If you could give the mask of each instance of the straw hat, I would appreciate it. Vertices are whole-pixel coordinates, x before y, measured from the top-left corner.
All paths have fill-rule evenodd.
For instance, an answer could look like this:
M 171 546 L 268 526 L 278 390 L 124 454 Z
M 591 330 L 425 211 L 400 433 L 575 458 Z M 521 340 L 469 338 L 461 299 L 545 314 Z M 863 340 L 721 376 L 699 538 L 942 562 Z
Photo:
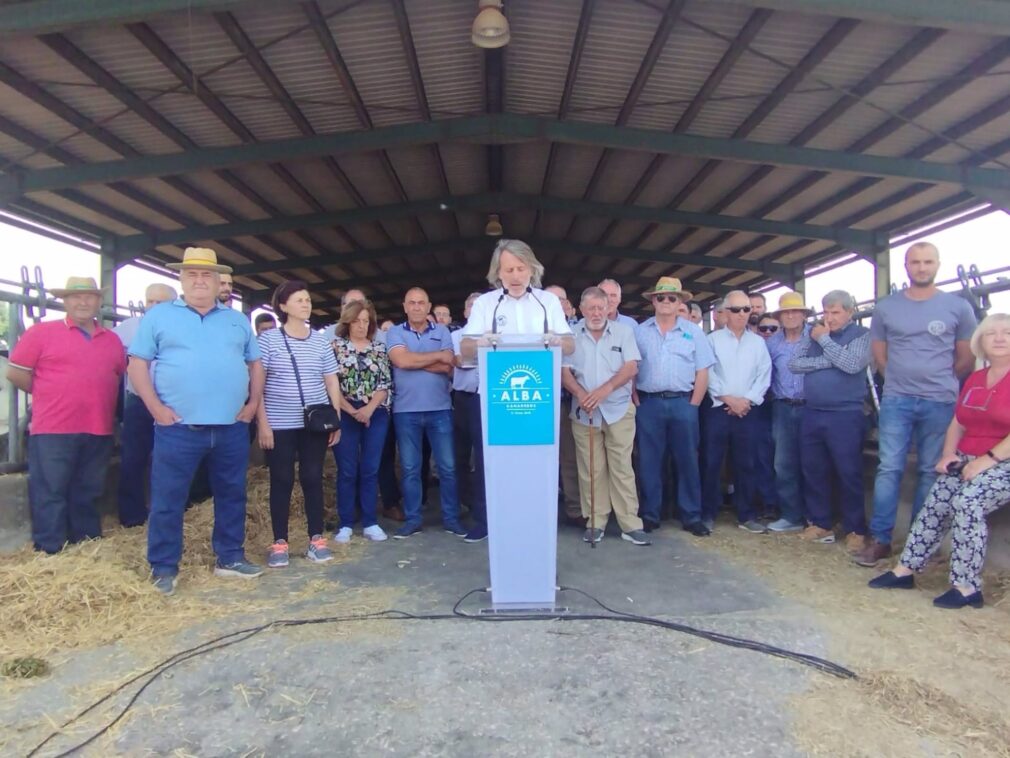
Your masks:
M 794 291 L 788 291 L 779 297 L 779 308 L 771 315 L 778 315 L 785 311 L 796 310 L 803 311 L 808 316 L 813 314 L 813 309 L 809 308 L 805 305 L 803 295 Z
M 693 297 L 692 293 L 683 290 L 679 278 L 664 276 L 659 278 L 656 284 L 652 289 L 642 293 L 644 298 L 649 299 L 656 294 L 671 294 L 676 296 L 684 302 L 690 301 Z
M 200 248 L 190 247 L 185 249 L 183 259 L 181 262 L 167 264 L 168 269 L 179 270 L 190 268 L 211 270 L 219 273 L 231 273 L 233 269 L 229 266 L 217 263 L 217 253 L 213 249 L 207 248 Z
M 102 295 L 102 291 L 98 286 L 95 279 L 91 277 L 76 277 L 72 276 L 67 279 L 66 287 L 62 289 L 56 288 L 50 290 L 51 294 L 58 298 L 64 298 L 68 295 L 73 294 L 91 294 Z

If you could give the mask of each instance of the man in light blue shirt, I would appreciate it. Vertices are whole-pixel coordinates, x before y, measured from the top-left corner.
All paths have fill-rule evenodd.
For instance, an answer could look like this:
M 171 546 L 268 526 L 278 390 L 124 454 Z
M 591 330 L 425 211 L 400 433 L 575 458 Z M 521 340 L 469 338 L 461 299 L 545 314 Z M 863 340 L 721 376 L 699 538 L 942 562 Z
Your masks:
M 634 318 L 618 312 L 622 301 L 622 287 L 615 279 L 608 278 L 602 280 L 597 286 L 607 295 L 608 301 L 608 320 L 625 324 L 633 329 L 638 325 Z
M 451 332 L 452 345 L 456 361 L 452 381 L 454 448 L 459 497 L 468 507 L 475 523 L 463 541 L 472 543 L 481 541 L 487 537 L 487 524 L 483 456 L 483 441 L 480 406 L 478 369 L 474 366 L 464 366 L 461 354 L 462 328 Z M 474 291 L 467 298 L 464 305 L 464 321 L 469 318 L 473 302 L 483 293 Z M 474 465 L 471 471 L 471 459 Z
M 662 475 L 666 454 L 672 455 L 676 474 L 677 502 L 683 528 L 699 537 L 710 534 L 702 519 L 702 496 L 699 463 L 700 426 L 698 410 L 708 387 L 709 369 L 715 359 L 709 343 L 700 327 L 677 314 L 678 302 L 688 302 L 692 293 L 683 291 L 679 278 L 661 277 L 655 287 L 642 294 L 652 302 L 656 315 L 636 327 L 635 335 L 642 357 L 636 382 L 640 414 L 638 419 L 636 437 L 639 449 L 639 478 L 642 492 L 641 515 L 647 530 L 658 528 L 661 520 L 663 488 Z
M 800 433 L 800 423 L 805 402 L 803 375 L 792 372 L 788 365 L 803 337 L 808 336 L 810 328 L 804 321 L 813 311 L 806 308 L 802 294 L 795 292 L 786 292 L 780 297 L 778 310 L 773 314 L 781 323 L 782 329 L 770 337 L 766 343 L 773 366 L 771 387 L 772 403 L 772 433 L 774 444 L 775 485 L 777 489 L 780 517 L 768 525 L 769 531 L 781 533 L 801 531 L 804 527 Z
M 394 535 L 394 539 L 405 539 L 422 530 L 421 498 L 422 440 L 427 436 L 438 469 L 443 523 L 445 531 L 464 537 L 468 532 L 461 527 L 453 444 L 453 429 L 450 379 L 455 363 L 452 338 L 447 328 L 427 320 L 432 305 L 424 289 L 412 288 L 405 294 L 404 305 L 407 321 L 390 329 L 387 335 L 387 351 L 394 371 L 393 419 L 401 463 L 401 486 L 406 523 Z
M 632 331 L 627 325 L 608 319 L 607 293 L 597 287 L 588 287 L 581 296 L 580 309 L 584 317 L 575 327 L 575 351 L 565 358 L 562 367 L 562 384 L 572 395 L 570 416 L 576 447 L 583 515 L 590 520 L 583 539 L 587 542 L 599 542 L 603 537 L 611 510 L 615 513 L 624 540 L 643 547 L 650 544 L 638 513 L 639 506 L 632 462 L 636 409 L 632 399 L 632 384 L 640 356 Z M 596 465 L 590 470 L 591 455 Z
M 752 308 L 747 293 L 737 290 L 729 293 L 724 300 L 727 327 L 712 332 L 708 337 L 715 356 L 715 363 L 710 371 L 708 390 L 713 407 L 706 409 L 702 433 L 704 469 L 702 473 L 703 501 L 703 516 L 707 526 L 711 529 L 721 503 L 720 474 L 727 447 L 731 448 L 730 462 L 734 480 L 734 503 L 740 528 L 751 533 L 760 534 L 766 532 L 765 526 L 756 520 L 754 470 L 757 418 L 750 413 L 754 407 L 762 404 L 771 381 L 771 361 L 764 340 L 748 330 L 748 319 Z
M 151 508 L 148 533 L 148 557 L 155 587 L 166 596 L 174 593 L 183 547 L 183 515 L 191 483 L 200 463 L 206 459 L 214 500 L 215 522 L 212 542 L 217 559 L 215 575 L 248 579 L 258 577 L 263 570 L 245 560 L 246 473 L 250 440 L 249 425 L 262 398 L 264 379 L 257 342 L 246 316 L 218 302 L 221 273 L 229 273 L 232 268 L 218 264 L 215 251 L 204 248 L 187 248 L 182 262 L 168 267 L 181 269 L 180 279 L 185 299 L 159 305 L 146 314 L 130 347 L 129 378 L 156 423 L 151 479 Z M 152 383 L 150 366 L 155 360 L 157 364 Z

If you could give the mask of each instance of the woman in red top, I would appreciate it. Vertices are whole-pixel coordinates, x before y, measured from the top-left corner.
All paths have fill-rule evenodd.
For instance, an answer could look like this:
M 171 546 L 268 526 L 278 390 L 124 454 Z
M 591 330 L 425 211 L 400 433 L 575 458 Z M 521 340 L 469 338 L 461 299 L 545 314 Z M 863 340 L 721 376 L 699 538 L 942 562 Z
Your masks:
M 913 525 L 897 567 L 870 581 L 869 586 L 875 588 L 911 589 L 914 585 L 913 573 L 921 571 L 949 530 L 953 534 L 950 567 L 951 589 L 934 600 L 934 605 L 943 608 L 982 607 L 981 573 L 984 562 L 988 535 L 986 516 L 1010 502 L 1010 345 L 1010 314 L 992 314 L 981 322 L 971 340 L 972 352 L 989 366 L 971 374 L 965 383 L 957 404 L 955 416 L 948 429 L 942 455 L 936 467 L 940 474 Z

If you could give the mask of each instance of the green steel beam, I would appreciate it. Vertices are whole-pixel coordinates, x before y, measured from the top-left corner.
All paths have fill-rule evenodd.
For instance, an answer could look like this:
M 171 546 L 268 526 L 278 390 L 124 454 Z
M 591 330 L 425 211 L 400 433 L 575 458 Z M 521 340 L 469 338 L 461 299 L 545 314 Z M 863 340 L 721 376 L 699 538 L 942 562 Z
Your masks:
M 270 163 L 457 141 L 494 144 L 509 142 L 547 141 L 671 155 L 689 155 L 705 158 L 906 180 L 1010 191 L 1010 172 L 960 165 L 727 138 L 717 138 L 594 123 L 556 120 L 513 114 L 477 116 L 216 147 L 85 164 L 15 172 L 0 176 L 0 201 L 12 199 L 27 193 L 58 190 L 89 184 L 175 175 L 259 163 Z
M 548 239 L 530 238 L 524 240 L 535 249 L 558 253 L 569 252 L 618 260 L 638 260 L 648 262 L 667 262 L 678 266 L 691 265 L 757 272 L 780 280 L 789 280 L 793 274 L 790 265 L 747 259 L 730 259 L 714 256 L 607 246 Z M 296 259 L 287 259 L 274 262 L 236 266 L 234 275 L 248 275 L 289 270 L 311 266 L 315 267 L 375 261 L 389 258 L 417 256 L 463 249 L 485 249 L 489 256 L 492 248 L 491 241 L 486 237 L 475 237 L 411 246 L 366 250 Z M 346 284 L 353 286 L 356 282 L 349 280 Z
M 1010 36 L 1010 4 L 1004 0 L 733 0 L 738 4 L 790 12 L 825 15 L 904 26 L 919 26 L 980 33 L 989 36 Z
M 89 24 L 117 25 L 149 18 L 160 14 L 176 12 L 205 12 L 222 10 L 250 3 L 250 0 L 28 0 L 27 2 L 9 3 L 0 6 L 0 34 L 5 35 L 19 34 L 32 35 L 61 31 L 78 25 Z M 258 0 L 260 5 L 274 5 L 294 0 Z
M 109 239 L 118 257 L 132 257 L 161 245 L 177 245 L 196 241 L 217 240 L 319 227 L 342 226 L 418 215 L 451 212 L 503 212 L 525 210 L 566 213 L 666 224 L 693 226 L 830 241 L 851 249 L 864 250 L 881 245 L 881 234 L 869 231 L 686 211 L 604 203 L 567 198 L 557 198 L 515 193 L 482 193 L 336 211 L 193 227 Z M 712 259 L 699 257 L 699 265 L 709 265 Z

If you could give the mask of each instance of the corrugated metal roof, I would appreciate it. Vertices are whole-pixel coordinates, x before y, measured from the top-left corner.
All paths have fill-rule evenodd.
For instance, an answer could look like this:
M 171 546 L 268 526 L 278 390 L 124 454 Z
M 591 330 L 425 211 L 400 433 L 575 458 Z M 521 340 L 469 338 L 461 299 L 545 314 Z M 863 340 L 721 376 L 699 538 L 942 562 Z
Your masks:
M 543 186 L 551 145 L 538 140 L 495 147 L 462 142 L 430 146 L 389 148 L 388 157 L 404 194 L 395 185 L 378 150 L 333 156 L 344 180 L 319 159 L 285 160 L 284 168 L 311 198 L 305 198 L 271 166 L 255 162 L 230 168 L 232 181 L 216 171 L 201 170 L 167 182 L 154 178 L 128 180 L 125 185 L 167 207 L 166 213 L 98 184 L 77 188 L 82 203 L 100 202 L 116 210 L 117 220 L 50 192 L 32 192 L 29 199 L 123 237 L 146 227 L 171 230 L 187 219 L 201 225 L 264 218 L 266 203 L 282 215 L 353 209 L 360 204 L 385 205 L 443 195 L 442 170 L 452 195 L 471 195 L 491 191 L 582 199 L 604 149 L 589 145 L 557 145 L 547 186 Z M 235 20 L 316 134 L 361 130 L 366 120 L 357 114 L 301 3 L 237 3 L 225 18 L 208 13 L 163 14 L 145 22 L 199 81 L 181 83 L 125 25 L 68 28 L 64 37 L 149 105 L 198 148 L 237 145 L 243 139 L 198 98 L 193 86 L 208 88 L 258 141 L 300 137 L 303 131 L 221 26 Z M 868 155 L 906 156 L 933 139 L 929 161 L 978 163 L 978 151 L 1010 138 L 1010 49 L 1000 38 L 948 30 L 808 140 L 808 146 L 838 150 L 863 141 Z M 918 29 L 861 21 L 763 116 L 741 133 L 741 125 L 840 20 L 823 14 L 773 12 L 686 127 L 686 133 L 725 138 L 736 133 L 753 142 L 787 143 L 919 33 Z M 67 151 L 77 160 L 102 163 L 123 157 L 101 141 L 104 133 L 142 154 L 177 153 L 181 146 L 65 60 L 40 39 L 22 36 L 3 40 L 0 61 L 16 73 L 0 73 L 0 115 L 15 124 L 9 135 L 0 130 L 0 161 L 37 169 L 61 165 L 38 148 Z M 474 268 L 478 282 L 493 242 L 403 258 L 385 257 L 309 269 L 299 261 L 326 253 L 352 252 L 346 235 L 365 250 L 481 236 L 486 216 L 468 210 L 349 224 L 343 232 L 327 227 L 216 241 L 226 259 L 243 262 L 243 249 L 263 260 L 294 259 L 291 269 L 316 283 L 320 269 L 336 279 L 389 276 L 375 291 L 388 294 L 439 269 Z M 746 217 L 769 205 L 768 219 L 830 225 L 855 216 L 855 229 L 882 230 L 898 219 L 959 202 L 963 188 L 947 184 L 911 194 L 888 207 L 873 208 L 915 183 L 912 179 L 884 179 L 851 198 L 835 199 L 860 177 L 835 172 L 793 198 L 779 202 L 809 172 L 795 167 L 774 169 L 729 205 L 722 201 L 756 170 L 756 165 L 722 160 L 676 207 Z M 717 280 L 744 250 L 748 259 L 803 260 L 833 248 L 824 240 L 797 247 L 793 237 L 745 234 L 664 224 L 642 240 L 647 223 L 513 208 L 501 215 L 507 233 L 663 251 L 676 238 L 678 252 L 712 255 L 714 267 L 624 261 L 545 250 L 558 267 L 580 267 L 584 279 L 611 269 L 636 278 L 676 267 L 683 275 Z M 392 0 L 325 1 L 318 5 L 371 121 L 377 127 L 420 122 L 424 117 Z M 626 120 L 629 127 L 669 131 L 675 127 L 756 10 L 729 2 L 690 0 L 676 21 Z M 666 2 L 596 0 L 564 118 L 614 125 L 656 32 Z M 513 37 L 503 55 L 504 112 L 558 117 L 584 0 L 513 0 L 506 8 Z M 436 119 L 485 113 L 485 54 L 471 44 L 468 31 L 477 7 L 469 0 L 403 0 L 429 113 Z M 599 203 L 624 204 L 654 160 L 649 152 L 613 149 L 588 199 Z M 670 155 L 632 202 L 643 207 L 666 207 L 708 161 L 697 156 Z M 52 108 L 10 88 L 21 75 L 94 123 L 83 132 Z M 863 140 L 904 109 L 914 108 L 940 86 L 945 95 L 902 126 Z M 963 80 L 950 79 L 982 55 L 990 55 L 986 70 Z M 958 145 L 937 143 L 935 135 L 956 126 Z M 256 289 L 284 277 L 273 272 L 245 282 Z M 988 108 L 993 114 L 966 131 L 958 125 Z M 17 129 L 30 130 L 34 147 L 17 138 Z M 744 273 L 727 281 L 757 281 L 761 275 Z M 498 187 L 491 166 L 500 158 L 502 169 Z M 177 257 L 178 244 L 160 250 Z

